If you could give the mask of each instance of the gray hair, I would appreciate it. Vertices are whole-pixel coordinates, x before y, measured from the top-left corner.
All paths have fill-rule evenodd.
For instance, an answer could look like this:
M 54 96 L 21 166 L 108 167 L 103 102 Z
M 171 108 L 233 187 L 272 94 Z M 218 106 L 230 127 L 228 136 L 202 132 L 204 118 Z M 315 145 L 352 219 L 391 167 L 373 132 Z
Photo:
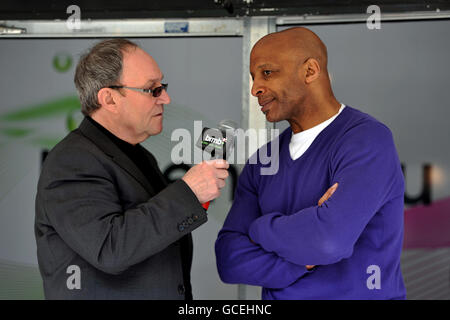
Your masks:
M 117 84 L 120 78 L 122 73 L 123 51 L 132 48 L 138 47 L 138 45 L 128 40 L 127 39 L 111 39 L 102 41 L 94 45 L 88 52 L 81 56 L 80 60 L 77 65 L 74 80 L 78 93 L 81 104 L 81 110 L 83 114 L 87 116 L 91 114 L 100 107 L 97 97 L 98 91 L 102 88 Z

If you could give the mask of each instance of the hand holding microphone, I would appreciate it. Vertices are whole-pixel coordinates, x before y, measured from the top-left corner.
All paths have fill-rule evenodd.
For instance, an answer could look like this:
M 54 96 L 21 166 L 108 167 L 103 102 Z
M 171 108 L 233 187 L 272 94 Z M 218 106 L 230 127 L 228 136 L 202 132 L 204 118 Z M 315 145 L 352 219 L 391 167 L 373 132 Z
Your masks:
M 229 163 L 225 160 L 232 150 L 234 145 L 235 133 L 237 126 L 232 120 L 223 120 L 219 123 L 218 128 L 203 128 L 202 133 L 196 145 L 205 152 L 206 152 L 217 159 L 205 161 L 195 166 L 188 171 L 182 179 L 186 182 L 196 195 L 199 201 L 206 211 L 208 209 L 210 201 L 220 196 L 220 191 L 225 185 L 225 180 L 228 176 Z
M 197 197 L 200 203 L 205 203 L 220 196 L 220 191 L 225 185 L 225 180 L 229 175 L 227 170 L 229 166 L 228 161 L 221 159 L 212 160 L 204 161 L 188 170 L 182 178 L 185 182 L 192 190 Z

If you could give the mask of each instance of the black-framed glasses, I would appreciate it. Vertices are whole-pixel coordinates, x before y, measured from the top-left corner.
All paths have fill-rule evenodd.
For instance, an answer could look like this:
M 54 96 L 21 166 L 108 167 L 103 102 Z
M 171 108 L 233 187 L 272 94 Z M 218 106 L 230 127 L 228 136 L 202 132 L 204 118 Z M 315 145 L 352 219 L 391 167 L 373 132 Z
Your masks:
M 107 88 L 115 89 L 119 89 L 123 88 L 145 93 L 151 93 L 153 97 L 159 97 L 161 94 L 163 89 L 167 91 L 168 85 L 167 83 L 165 84 L 162 83 L 161 86 L 157 87 L 153 89 L 147 89 L 131 87 L 120 85 L 116 85 L 110 86 Z

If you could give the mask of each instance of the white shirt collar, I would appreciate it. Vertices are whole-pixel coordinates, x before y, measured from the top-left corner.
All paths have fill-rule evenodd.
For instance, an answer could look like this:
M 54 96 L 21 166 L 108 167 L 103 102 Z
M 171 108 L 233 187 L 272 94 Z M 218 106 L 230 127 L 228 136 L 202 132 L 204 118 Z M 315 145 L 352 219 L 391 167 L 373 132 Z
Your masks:
M 332 123 L 342 111 L 345 107 L 345 105 L 341 103 L 341 106 L 337 114 L 323 122 L 309 129 L 300 132 L 295 134 L 293 132 L 289 146 L 291 157 L 294 160 L 298 159 L 309 147 L 317 136 L 319 135 L 321 131 L 325 129 L 328 125 Z

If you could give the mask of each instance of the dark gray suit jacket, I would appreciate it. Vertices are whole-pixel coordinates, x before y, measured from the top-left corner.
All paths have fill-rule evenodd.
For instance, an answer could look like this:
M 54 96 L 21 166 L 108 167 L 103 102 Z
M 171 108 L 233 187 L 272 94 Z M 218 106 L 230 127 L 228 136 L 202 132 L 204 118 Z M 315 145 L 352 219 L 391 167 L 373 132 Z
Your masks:
M 36 204 L 35 230 L 39 267 L 43 280 L 46 299 L 184 299 L 187 294 L 183 281 L 181 250 L 188 250 L 189 266 L 192 259 L 192 240 L 190 232 L 207 221 L 206 213 L 189 187 L 181 179 L 171 184 L 156 195 L 152 184 L 128 157 L 97 128 L 85 118 L 78 129 L 74 130 L 52 149 L 44 162 L 38 185 Z M 156 159 L 147 152 L 149 164 L 157 168 Z M 189 240 L 189 246 L 181 245 L 181 238 Z M 80 288 L 74 287 L 73 283 L 78 283 Z M 73 277 L 79 275 L 78 282 Z

